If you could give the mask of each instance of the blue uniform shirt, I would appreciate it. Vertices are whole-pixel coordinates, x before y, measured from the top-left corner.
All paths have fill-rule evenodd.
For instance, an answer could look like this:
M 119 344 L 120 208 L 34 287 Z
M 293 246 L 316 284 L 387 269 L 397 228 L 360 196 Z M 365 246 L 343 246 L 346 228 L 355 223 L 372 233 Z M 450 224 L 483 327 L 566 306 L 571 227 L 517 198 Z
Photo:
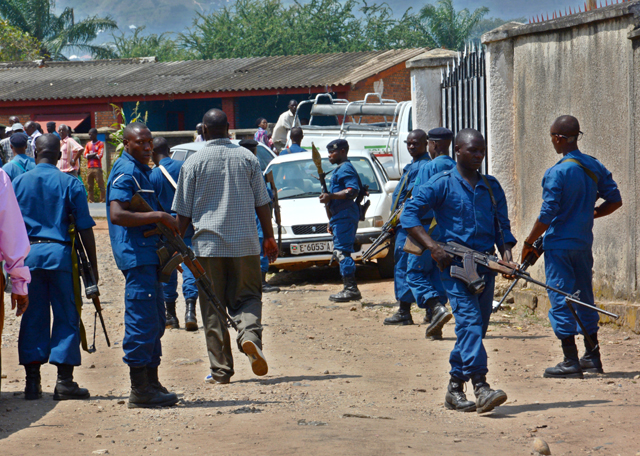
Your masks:
M 32 243 L 30 252 L 25 261 L 25 265 L 32 269 L 40 269 L 66 271 L 72 271 L 71 252 L 71 239 L 69 233 L 69 215 L 73 215 L 77 231 L 92 228 L 95 224 L 90 215 L 83 185 L 78 179 L 62 172 L 56 166 L 41 162 L 31 171 L 18 176 L 12 183 L 25 223 L 30 240 L 40 239 L 56 241 L 51 243 Z
M 392 196 L 392 203 L 391 212 L 394 212 L 405 200 L 407 193 L 414 187 L 416 178 L 421 170 L 430 163 L 430 157 L 428 153 L 426 153 L 417 160 L 412 160 L 412 162 L 405 166 L 399 183 L 396 187 Z
M 279 155 L 285 155 L 291 153 L 307 152 L 306 151 L 306 150 L 297 144 L 292 144 L 290 147 L 282 150 Z
M 158 166 L 151 171 L 150 180 L 155 190 L 162 209 L 166 212 L 174 214 L 171 210 L 175 193 L 175 188 L 164 175 Z M 160 163 L 168 172 L 175 182 L 177 183 L 179 177 L 180 169 L 185 162 L 171 159 L 167 157 L 161 160 Z
M 621 195 L 611 173 L 596 159 L 576 150 L 569 153 L 555 165 L 546 171 L 542 182 L 543 192 L 543 202 L 539 218 L 542 223 L 550 225 L 544 237 L 544 249 L 590 250 L 593 242 L 593 236 L 594 210 L 597 199 L 601 198 L 609 202 L 616 202 L 621 201 Z M 570 158 L 577 160 L 596 175 L 598 179 L 597 185 L 578 164 L 564 161 Z
M 34 159 L 30 157 L 25 154 L 18 154 L 13 159 L 3 166 L 3 170 L 7 173 L 11 181 L 20 175 L 33 169 L 36 167 L 36 163 Z
M 156 252 L 157 244 L 160 236 L 156 235 L 145 238 L 144 232 L 155 229 L 155 225 L 146 225 L 138 227 L 125 227 L 112 224 L 110 216 L 110 201 L 116 201 L 129 202 L 139 189 L 151 191 L 140 193 L 148 204 L 156 211 L 160 210 L 153 186 L 149 179 L 152 169 L 138 161 L 125 151 L 114 164 L 108 181 L 106 198 L 107 210 L 107 218 L 112 248 L 117 267 L 121 270 L 125 270 L 139 266 L 160 264 Z
M 358 192 L 360 188 L 359 185 L 359 180 L 357 172 L 349 160 L 347 160 L 334 169 L 332 174 L 329 191 L 332 193 L 336 193 L 346 189 L 351 188 Z M 335 200 L 331 200 L 329 205 L 332 215 L 335 215 L 341 211 L 350 207 L 356 207 L 355 199 Z
M 430 161 L 424 166 L 420 168 L 414 182 L 414 186 L 417 187 L 428 182 L 432 177 L 441 172 L 449 170 L 456 167 L 456 163 L 452 158 L 447 155 L 441 155 Z M 423 220 L 432 218 L 434 216 L 433 211 L 429 211 L 424 217 Z
M 423 225 L 421 221 L 430 210 L 434 211 L 440 232 L 439 241 L 446 243 L 453 241 L 482 252 L 494 252 L 494 245 L 501 246 L 503 242 L 496 223 L 496 216 L 488 189 L 482 178 L 473 189 L 458 172 L 457 167 L 435 175 L 427 184 L 421 185 L 405 206 L 401 219 L 402 225 L 405 229 Z M 486 176 L 497 204 L 497 220 L 500 224 L 505 243 L 517 243 L 511 232 L 505 194 L 497 180 L 491 176 Z

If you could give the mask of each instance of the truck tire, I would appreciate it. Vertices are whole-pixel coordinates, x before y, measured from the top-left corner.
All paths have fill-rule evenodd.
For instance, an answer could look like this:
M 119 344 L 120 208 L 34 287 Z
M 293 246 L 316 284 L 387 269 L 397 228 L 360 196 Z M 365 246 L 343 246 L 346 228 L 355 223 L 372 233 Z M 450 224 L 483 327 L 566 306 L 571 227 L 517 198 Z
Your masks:
M 394 268 L 395 264 L 394 257 L 394 243 L 392 242 L 389 247 L 389 252 L 384 258 L 380 258 L 376 260 L 378 271 L 382 279 L 394 278 Z

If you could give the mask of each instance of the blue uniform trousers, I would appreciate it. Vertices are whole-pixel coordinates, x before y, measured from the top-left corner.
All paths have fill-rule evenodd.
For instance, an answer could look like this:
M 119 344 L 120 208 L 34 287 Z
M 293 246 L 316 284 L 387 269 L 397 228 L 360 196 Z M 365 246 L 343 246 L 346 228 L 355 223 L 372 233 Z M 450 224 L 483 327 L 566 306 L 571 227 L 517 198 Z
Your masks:
M 122 271 L 126 279 L 125 294 L 125 334 L 123 342 L 123 349 L 125 353 L 123 360 L 127 365 L 134 367 L 141 367 L 145 366 L 156 367 L 160 364 L 160 358 L 162 354 L 161 345 L 161 339 L 164 333 L 166 324 L 165 309 L 161 284 L 158 280 L 158 265 L 145 265 Z
M 486 333 L 492 311 L 492 305 L 495 282 L 495 273 L 479 271 L 485 281 L 485 289 L 480 295 L 472 295 L 463 282 L 450 276 L 450 268 L 446 268 L 441 274 L 442 283 L 450 302 L 455 319 L 455 331 L 457 339 L 453 350 L 450 355 L 451 375 L 467 382 L 472 374 L 484 374 L 488 373 L 487 362 L 487 355 L 482 340 Z
M 331 217 L 330 224 L 333 234 L 334 252 L 341 252 L 337 254 L 339 260 L 340 272 L 343 277 L 355 275 L 356 268 L 355 263 L 351 256 L 354 251 L 354 246 L 358 224 L 359 215 L 357 206 L 353 206 L 342 210 Z
M 19 360 L 21 365 L 50 362 L 54 364 L 66 364 L 77 366 L 81 365 L 80 342 L 80 319 L 75 305 L 74 296 L 72 273 L 67 271 L 36 269 L 32 269 L 29 287 L 29 305 L 21 320 L 18 344 Z M 51 310 L 53 314 L 53 324 L 51 327 L 50 318 Z
M 592 286 L 592 275 L 593 259 L 591 250 L 553 250 L 544 251 L 546 283 L 570 294 L 580 290 L 579 300 L 589 304 L 594 304 L 594 296 Z M 552 291 L 547 291 L 551 304 L 551 308 L 548 315 L 554 332 L 560 340 L 578 334 L 582 332 L 566 304 L 565 297 Z M 599 312 L 578 305 L 572 305 L 590 335 L 598 332 Z
M 256 214 L 256 220 L 259 238 L 260 248 L 260 265 L 262 273 L 268 273 L 269 263 L 268 257 L 264 253 L 263 243 L 264 241 L 264 236 L 259 219 Z
M 395 264 L 394 269 L 394 290 L 396 300 L 411 303 L 415 302 L 415 298 L 408 283 L 407 276 L 407 269 L 409 257 L 414 255 L 406 253 L 403 249 L 407 236 L 407 232 L 403 228 L 399 228 L 396 233 L 394 247 L 394 260 Z
M 197 299 L 198 295 L 198 291 L 193 274 L 183 262 L 182 266 L 183 272 L 183 280 L 182 291 L 184 299 Z M 175 302 L 178 298 L 177 286 L 178 284 L 178 271 L 174 270 L 168 283 L 163 284 L 163 294 L 165 302 Z M 185 244 L 190 247 L 192 246 L 192 242 L 191 237 L 185 238 L 184 239 Z
M 432 259 L 430 251 L 427 250 L 420 256 L 409 254 L 407 269 L 407 282 L 419 308 L 426 308 L 427 301 L 434 298 L 438 299 L 441 304 L 446 304 L 447 300 L 446 294 L 441 281 L 440 272 L 435 261 Z

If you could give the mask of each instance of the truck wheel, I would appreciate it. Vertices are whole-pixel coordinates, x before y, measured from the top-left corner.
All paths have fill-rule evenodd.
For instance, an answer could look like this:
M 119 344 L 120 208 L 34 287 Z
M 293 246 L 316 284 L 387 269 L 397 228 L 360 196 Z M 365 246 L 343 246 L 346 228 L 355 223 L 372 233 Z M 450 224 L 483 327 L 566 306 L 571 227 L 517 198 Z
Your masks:
M 379 273 L 382 279 L 394 278 L 394 268 L 395 264 L 394 257 L 394 245 L 392 242 L 389 247 L 389 252 L 384 258 L 380 258 L 376 260 Z

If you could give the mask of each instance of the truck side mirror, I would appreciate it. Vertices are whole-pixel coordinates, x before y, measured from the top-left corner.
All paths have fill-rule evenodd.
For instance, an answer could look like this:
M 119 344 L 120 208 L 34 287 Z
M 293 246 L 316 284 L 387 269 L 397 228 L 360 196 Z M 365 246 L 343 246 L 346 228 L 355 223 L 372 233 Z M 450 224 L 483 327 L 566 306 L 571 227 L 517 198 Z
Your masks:
M 391 194 L 394 192 L 399 182 L 398 180 L 390 180 L 385 183 L 384 188 L 385 192 Z

